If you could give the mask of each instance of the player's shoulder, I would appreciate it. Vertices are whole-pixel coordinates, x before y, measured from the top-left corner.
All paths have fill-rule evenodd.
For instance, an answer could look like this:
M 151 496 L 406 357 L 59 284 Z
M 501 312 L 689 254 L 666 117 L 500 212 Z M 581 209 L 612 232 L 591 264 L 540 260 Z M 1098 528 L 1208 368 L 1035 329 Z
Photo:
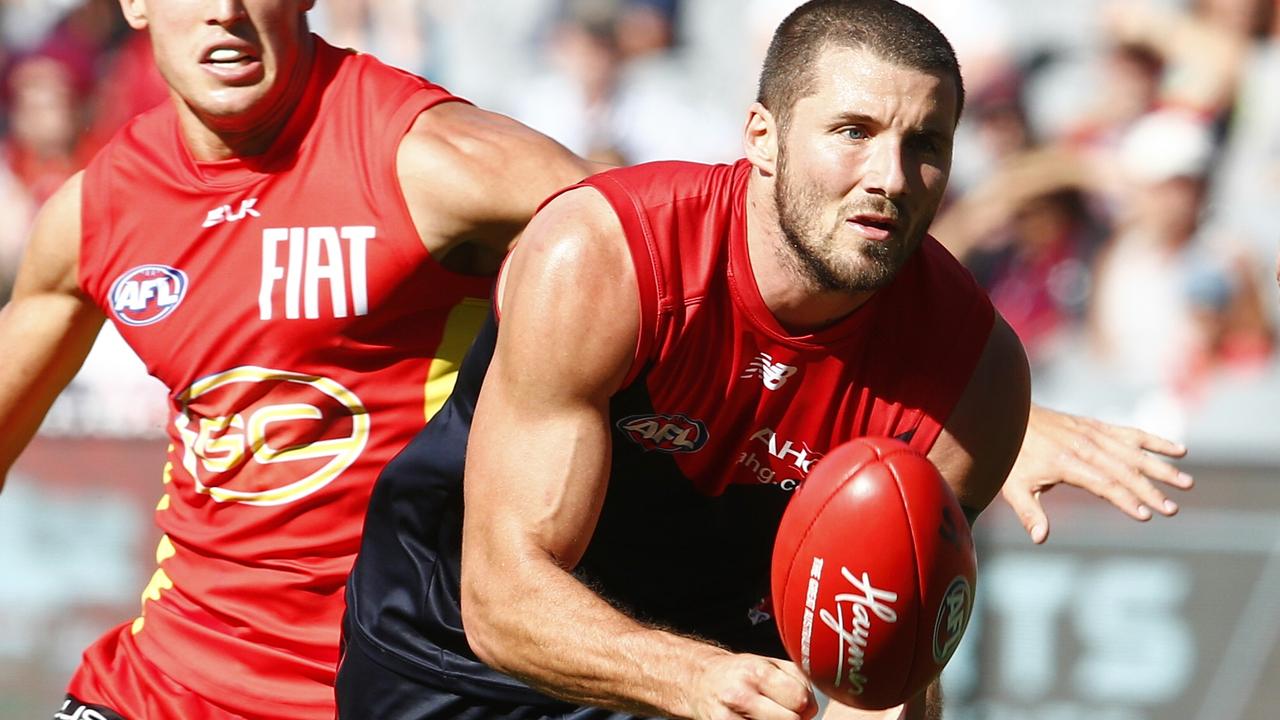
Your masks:
M 631 256 L 618 218 L 604 196 L 588 185 L 568 189 L 551 197 L 532 219 L 511 254 L 509 262 L 500 280 L 498 298 L 503 298 L 507 277 L 541 276 L 559 273 L 580 278 L 576 285 L 583 286 L 601 278 L 622 276 L 631 273 Z
M 494 161 L 527 153 L 544 154 L 553 153 L 563 159 L 572 157 L 571 153 L 545 136 L 509 117 L 462 102 L 446 102 L 432 106 L 419 113 L 402 142 L 402 152 L 412 152 L 420 161 L 458 165 L 457 170 L 498 174 L 503 166 L 488 164 Z
M 490 238 L 504 250 L 513 236 L 525 225 L 545 198 L 561 188 L 573 184 L 589 173 L 589 164 L 552 139 L 508 117 L 460 102 L 445 102 L 420 112 L 398 146 L 395 171 L 423 236 Z
M 85 171 L 79 171 L 66 180 L 46 201 L 34 219 L 23 263 L 25 274 L 29 285 L 71 293 L 78 289 L 78 273 L 82 224 L 81 206 Z
M 606 198 L 595 188 L 585 185 L 569 188 L 551 197 L 532 219 L 516 248 L 516 255 L 545 255 L 543 262 L 572 262 L 581 266 L 584 271 L 609 266 L 629 258 L 622 228 L 617 215 Z
M 84 191 L 85 171 L 81 170 L 76 172 L 63 183 L 46 201 L 39 211 L 39 218 L 56 218 L 60 224 L 74 223 L 77 229 L 80 221 L 81 205 Z

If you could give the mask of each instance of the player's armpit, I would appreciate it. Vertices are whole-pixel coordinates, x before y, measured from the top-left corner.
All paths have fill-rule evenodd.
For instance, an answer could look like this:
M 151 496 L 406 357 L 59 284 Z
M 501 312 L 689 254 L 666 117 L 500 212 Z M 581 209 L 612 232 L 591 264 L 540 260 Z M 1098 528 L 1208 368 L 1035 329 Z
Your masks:
M 951 485 L 967 515 L 975 515 L 985 509 L 1001 488 L 1016 458 L 1026 426 L 1030 401 L 1030 373 L 1025 353 L 1015 334 L 1003 319 L 997 315 L 982 355 L 960 400 L 946 421 L 943 431 L 927 455 Z
M 105 317 L 78 286 L 80 231 L 81 174 L 77 174 L 52 196 L 39 213 L 16 280 L 12 299 L 0 312 L 0 347 L 5 348 L 5 362 L 0 368 L 0 482 L 37 429 L 50 406 L 83 362 Z
M 576 182 L 596 171 L 593 166 L 553 140 L 505 116 L 461 103 L 442 103 L 422 113 L 401 142 L 397 155 L 397 172 L 411 216 L 427 249 L 439 259 L 463 243 L 484 249 L 500 259 L 543 201 L 557 190 Z
M 1179 507 L 1159 489 L 1156 482 L 1184 490 L 1192 488 L 1193 478 L 1164 459 L 1184 457 L 1187 449 L 1179 444 L 1136 428 L 1118 426 L 1034 406 L 1022 448 L 1002 493 L 1035 543 L 1043 543 L 1049 535 L 1049 520 L 1040 502 L 1040 494 L 1059 484 L 1066 484 L 1088 490 L 1137 520 L 1150 520 L 1153 510 L 1167 516 L 1175 514 Z

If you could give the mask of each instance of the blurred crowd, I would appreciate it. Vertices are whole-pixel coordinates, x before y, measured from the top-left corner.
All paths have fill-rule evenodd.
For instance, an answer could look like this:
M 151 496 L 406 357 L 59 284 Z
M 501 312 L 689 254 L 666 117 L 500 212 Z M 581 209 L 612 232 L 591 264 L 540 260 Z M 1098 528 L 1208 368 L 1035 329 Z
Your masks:
M 1112 419 L 1140 423 L 1185 440 L 1207 416 L 1238 424 L 1263 423 L 1280 398 L 1276 353 L 1276 255 L 1280 220 L 1280 0 L 908 0 L 952 38 L 964 71 L 969 98 L 958 140 L 950 195 L 932 230 L 973 272 L 1029 349 L 1040 401 Z M 510 114 L 593 159 L 621 164 L 672 158 L 722 162 L 738 157 L 741 122 L 767 38 L 797 0 L 319 0 L 311 18 L 315 29 L 335 44 L 351 46 L 433 79 L 486 108 Z M 123 27 L 116 0 L 0 0 L 0 118 L 0 203 L 8 220 L 0 231 L 0 293 L 7 294 L 33 211 L 129 117 L 166 97 L 162 83 L 149 62 L 146 38 Z M 121 389 L 121 362 L 94 360 L 50 422 L 55 431 L 132 433 L 158 431 L 163 409 L 139 411 L 135 388 Z M 105 358 L 127 355 L 107 333 Z M 1258 452 L 1280 460 L 1275 444 Z M 1236 427 L 1219 437 L 1242 437 Z

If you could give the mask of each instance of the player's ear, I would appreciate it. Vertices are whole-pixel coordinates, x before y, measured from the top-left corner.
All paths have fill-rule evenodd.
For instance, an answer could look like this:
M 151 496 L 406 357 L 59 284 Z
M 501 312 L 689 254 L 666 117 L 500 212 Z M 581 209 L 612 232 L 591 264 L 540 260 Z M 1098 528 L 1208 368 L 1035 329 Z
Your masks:
M 780 139 L 778 126 L 774 116 L 762 103 L 757 102 L 752 104 L 748 111 L 743 137 L 745 155 L 755 168 L 769 177 L 775 174 Z
M 142 30 L 147 27 L 146 6 L 145 0 L 119 0 L 120 7 L 125 18 L 130 27 L 136 30 Z

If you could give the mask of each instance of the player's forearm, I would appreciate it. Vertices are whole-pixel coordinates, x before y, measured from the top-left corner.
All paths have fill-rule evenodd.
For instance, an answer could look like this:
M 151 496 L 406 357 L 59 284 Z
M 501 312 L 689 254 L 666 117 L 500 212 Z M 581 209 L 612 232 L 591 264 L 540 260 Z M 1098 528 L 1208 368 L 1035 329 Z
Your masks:
M 499 581 L 476 583 L 474 591 L 468 592 L 470 577 L 464 562 L 463 614 L 468 642 L 482 660 L 496 669 L 519 678 L 543 692 L 568 701 L 639 714 L 679 718 L 693 716 L 688 690 L 692 680 L 711 658 L 728 652 L 714 646 L 643 625 L 612 607 L 574 577 L 547 560 L 514 563 L 504 568 Z

